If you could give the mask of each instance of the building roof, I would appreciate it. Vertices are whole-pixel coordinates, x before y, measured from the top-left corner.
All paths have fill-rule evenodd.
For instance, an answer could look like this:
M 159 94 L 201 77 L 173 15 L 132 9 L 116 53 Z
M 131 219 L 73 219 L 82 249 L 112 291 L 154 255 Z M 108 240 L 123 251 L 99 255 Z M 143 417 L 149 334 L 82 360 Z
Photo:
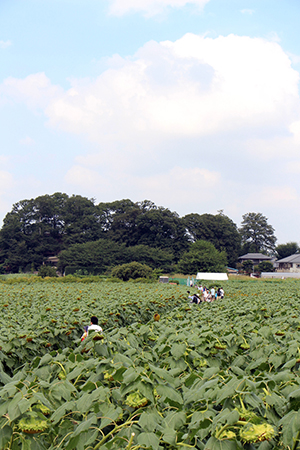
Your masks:
M 251 260 L 258 260 L 256 259 L 265 260 L 271 260 L 272 258 L 272 257 L 264 255 L 265 254 L 257 253 L 248 253 L 244 255 L 239 257 L 238 259 Z
M 300 264 L 300 254 L 295 254 L 284 258 L 277 261 L 277 263 L 295 263 Z

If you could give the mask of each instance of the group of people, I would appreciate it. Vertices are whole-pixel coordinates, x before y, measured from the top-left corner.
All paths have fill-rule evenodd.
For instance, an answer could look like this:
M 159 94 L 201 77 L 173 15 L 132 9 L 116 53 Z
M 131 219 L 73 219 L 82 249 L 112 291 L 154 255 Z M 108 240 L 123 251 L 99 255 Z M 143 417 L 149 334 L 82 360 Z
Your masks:
M 194 286 L 198 289 L 199 293 L 197 293 L 191 294 L 189 290 L 188 293 L 188 298 L 190 299 L 190 303 L 193 303 L 198 304 L 202 302 L 207 302 L 209 303 L 214 301 L 218 299 L 223 299 L 224 297 L 224 290 L 221 286 L 217 289 L 216 290 L 213 286 L 210 290 L 204 286 L 200 285 L 201 286 Z

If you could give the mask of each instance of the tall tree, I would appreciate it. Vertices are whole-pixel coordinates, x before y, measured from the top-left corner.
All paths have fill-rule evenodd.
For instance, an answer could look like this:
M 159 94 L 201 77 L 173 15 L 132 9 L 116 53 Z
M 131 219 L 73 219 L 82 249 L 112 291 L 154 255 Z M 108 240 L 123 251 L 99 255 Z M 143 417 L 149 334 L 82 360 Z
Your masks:
M 63 248 L 66 248 L 69 244 L 82 243 L 98 240 L 105 235 L 102 228 L 103 222 L 103 217 L 100 210 L 95 205 L 93 199 L 89 199 L 78 195 L 73 195 L 66 200 L 63 212 L 63 221 L 64 225 L 63 230 Z
M 193 243 L 188 251 L 184 253 L 178 264 L 178 270 L 185 274 L 195 274 L 198 272 L 226 272 L 227 260 L 225 251 L 221 252 L 218 251 L 211 242 L 206 241 L 202 240 L 199 240 Z
M 68 197 L 68 194 L 56 193 L 52 195 L 44 195 L 33 199 L 21 201 L 13 205 L 12 210 L 5 216 L 3 226 L 0 232 L 0 264 L 11 272 L 17 272 L 31 267 L 38 268 L 48 256 L 55 255 L 64 248 L 71 243 L 82 242 L 99 239 L 102 233 L 101 218 L 92 200 L 79 196 Z
M 299 252 L 300 249 L 299 248 L 298 244 L 295 242 L 289 242 L 285 244 L 280 244 L 277 246 L 276 247 L 276 254 L 279 260 L 289 256 Z
M 226 252 L 228 263 L 231 267 L 235 267 L 236 262 L 240 252 L 241 238 L 236 225 L 232 220 L 221 212 L 218 215 L 206 214 L 201 215 L 197 214 L 189 214 L 183 217 L 182 220 L 185 226 L 191 241 L 194 242 L 198 240 L 204 240 L 212 243 L 217 250 Z
M 246 214 L 242 216 L 243 220 L 241 224 L 240 231 L 243 248 L 243 253 L 252 252 L 266 252 L 271 254 L 275 252 L 275 244 L 277 239 L 275 236 L 275 231 L 273 227 L 268 224 L 268 220 L 265 216 L 260 213 L 251 212 Z
M 141 214 L 137 218 L 138 242 L 136 243 L 158 248 L 171 250 L 177 260 L 186 248 L 188 244 L 188 240 L 184 225 L 176 212 L 171 212 L 169 209 L 161 207 L 158 207 L 145 210 L 143 209 Z
M 107 237 L 121 243 L 125 243 L 127 246 L 146 245 L 153 248 L 158 248 L 168 250 L 172 252 L 177 260 L 188 245 L 188 240 L 184 225 L 176 212 L 171 212 L 168 208 L 159 207 L 147 200 L 135 203 L 127 199 L 106 204 L 102 203 L 98 206 L 101 212 L 102 222 L 102 226 Z

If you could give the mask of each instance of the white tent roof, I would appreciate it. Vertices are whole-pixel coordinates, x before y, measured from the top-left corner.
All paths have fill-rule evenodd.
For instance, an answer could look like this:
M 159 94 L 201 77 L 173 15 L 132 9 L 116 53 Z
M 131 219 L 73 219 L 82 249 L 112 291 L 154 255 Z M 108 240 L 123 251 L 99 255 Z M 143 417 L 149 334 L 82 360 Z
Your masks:
M 228 278 L 227 273 L 210 273 L 198 272 L 196 278 L 198 280 L 228 280 Z

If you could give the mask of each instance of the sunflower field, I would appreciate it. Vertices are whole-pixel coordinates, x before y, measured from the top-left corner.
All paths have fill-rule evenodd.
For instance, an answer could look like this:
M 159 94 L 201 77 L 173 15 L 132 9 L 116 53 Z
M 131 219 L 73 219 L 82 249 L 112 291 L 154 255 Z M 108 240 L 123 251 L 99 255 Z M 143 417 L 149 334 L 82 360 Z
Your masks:
M 98 282 L 90 283 L 53 280 L 34 281 L 30 280 L 18 283 L 0 282 L 0 449 L 42 450 L 47 449 L 85 450 L 136 449 L 158 450 L 169 449 L 234 450 L 300 449 L 300 283 L 293 280 L 243 281 L 233 280 L 225 283 L 225 299 L 198 305 L 188 303 L 186 287 L 160 284 Z M 98 317 L 104 333 L 91 333 L 82 343 L 80 338 L 92 315 Z

